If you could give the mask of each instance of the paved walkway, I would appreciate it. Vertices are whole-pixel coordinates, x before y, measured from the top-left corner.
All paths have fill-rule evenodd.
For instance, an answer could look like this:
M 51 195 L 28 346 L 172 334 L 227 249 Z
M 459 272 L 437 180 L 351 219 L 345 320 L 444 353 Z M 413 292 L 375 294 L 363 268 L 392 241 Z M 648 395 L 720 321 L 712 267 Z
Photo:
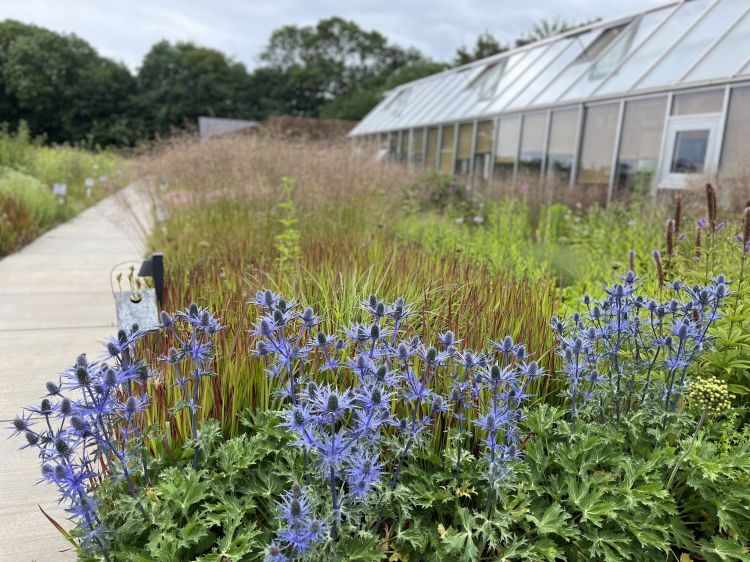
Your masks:
M 0 420 L 12 419 L 24 405 L 35 404 L 43 397 L 45 381 L 56 379 L 56 374 L 74 362 L 76 356 L 83 352 L 98 356 L 104 338 L 115 334 L 115 309 L 110 287 L 110 271 L 118 262 L 142 259 L 144 252 L 143 240 L 149 224 L 149 198 L 137 187 L 132 186 L 90 208 L 71 221 L 50 231 L 17 253 L 0 260 Z M 38 510 L 37 503 L 60 522 L 67 523 L 64 512 L 56 503 L 53 490 L 45 485 L 35 485 L 40 476 L 38 459 L 32 450 L 17 451 L 20 439 L 8 440 L 4 426 L 0 431 L 0 562 L 61 562 L 75 559 L 69 545 Z

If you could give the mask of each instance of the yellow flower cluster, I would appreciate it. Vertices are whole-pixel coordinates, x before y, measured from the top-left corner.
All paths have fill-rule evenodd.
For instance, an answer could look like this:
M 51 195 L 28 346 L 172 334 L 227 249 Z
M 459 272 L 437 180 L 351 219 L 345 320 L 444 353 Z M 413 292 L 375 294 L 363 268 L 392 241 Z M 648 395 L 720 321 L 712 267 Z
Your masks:
M 727 383 L 714 376 L 702 378 L 694 380 L 691 384 L 688 391 L 688 403 L 709 415 L 720 416 L 732 407 L 730 401 L 737 397 L 728 391 Z

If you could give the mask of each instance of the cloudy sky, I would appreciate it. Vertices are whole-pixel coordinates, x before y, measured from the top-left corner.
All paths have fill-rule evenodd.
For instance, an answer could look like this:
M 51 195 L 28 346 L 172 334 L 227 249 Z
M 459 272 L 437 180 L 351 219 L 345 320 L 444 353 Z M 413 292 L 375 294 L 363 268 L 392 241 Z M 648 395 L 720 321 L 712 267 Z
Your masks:
M 104 55 L 122 61 L 135 70 L 152 44 L 162 39 L 190 41 L 219 49 L 252 68 L 257 65 L 257 58 L 273 29 L 286 24 L 308 25 L 324 17 L 336 15 L 353 20 L 366 29 L 376 29 L 398 44 L 415 47 L 437 60 L 449 60 L 459 46 L 472 44 L 480 33 L 487 30 L 509 43 L 541 18 L 559 16 L 569 21 L 582 21 L 598 17 L 609 19 L 661 4 L 664 0 L 629 0 L 623 3 L 606 0 L 252 0 L 0 0 L 0 19 L 10 18 L 43 26 L 61 32 L 72 32 L 89 41 Z

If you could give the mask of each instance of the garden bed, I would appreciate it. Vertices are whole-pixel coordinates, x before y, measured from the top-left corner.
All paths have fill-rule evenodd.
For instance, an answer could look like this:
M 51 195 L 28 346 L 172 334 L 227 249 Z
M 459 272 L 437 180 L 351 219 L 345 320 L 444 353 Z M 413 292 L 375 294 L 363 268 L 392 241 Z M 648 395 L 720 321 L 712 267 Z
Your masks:
M 166 189 L 170 220 L 157 225 L 151 244 L 167 256 L 166 308 L 159 331 L 123 331 L 109 342 L 102 362 L 80 357 L 60 381 L 51 381 L 45 401 L 16 420 L 16 430 L 41 452 L 44 479 L 58 487 L 77 524 L 70 537 L 83 560 L 370 560 L 374 561 L 575 560 L 750 560 L 747 543 L 750 538 L 750 433 L 746 400 L 750 362 L 750 306 L 744 268 L 750 241 L 750 211 L 718 217 L 712 189 L 706 191 L 707 210 L 691 216 L 680 209 L 644 207 L 579 210 L 469 192 L 448 179 L 383 164 L 339 146 L 236 137 L 201 145 L 179 140 L 141 163 Z

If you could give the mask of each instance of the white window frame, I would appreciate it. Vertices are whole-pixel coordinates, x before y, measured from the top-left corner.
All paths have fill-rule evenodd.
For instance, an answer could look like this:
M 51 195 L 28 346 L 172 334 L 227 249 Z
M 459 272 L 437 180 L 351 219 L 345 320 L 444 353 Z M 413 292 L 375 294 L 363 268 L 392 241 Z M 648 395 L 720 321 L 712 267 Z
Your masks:
M 714 175 L 718 168 L 721 145 L 720 137 L 722 114 L 701 114 L 670 117 L 666 127 L 666 136 L 661 157 L 658 187 L 668 189 L 681 189 L 687 187 L 690 181 L 696 177 Z M 683 173 L 670 173 L 678 131 L 709 130 L 709 135 L 703 172 L 697 174 Z

